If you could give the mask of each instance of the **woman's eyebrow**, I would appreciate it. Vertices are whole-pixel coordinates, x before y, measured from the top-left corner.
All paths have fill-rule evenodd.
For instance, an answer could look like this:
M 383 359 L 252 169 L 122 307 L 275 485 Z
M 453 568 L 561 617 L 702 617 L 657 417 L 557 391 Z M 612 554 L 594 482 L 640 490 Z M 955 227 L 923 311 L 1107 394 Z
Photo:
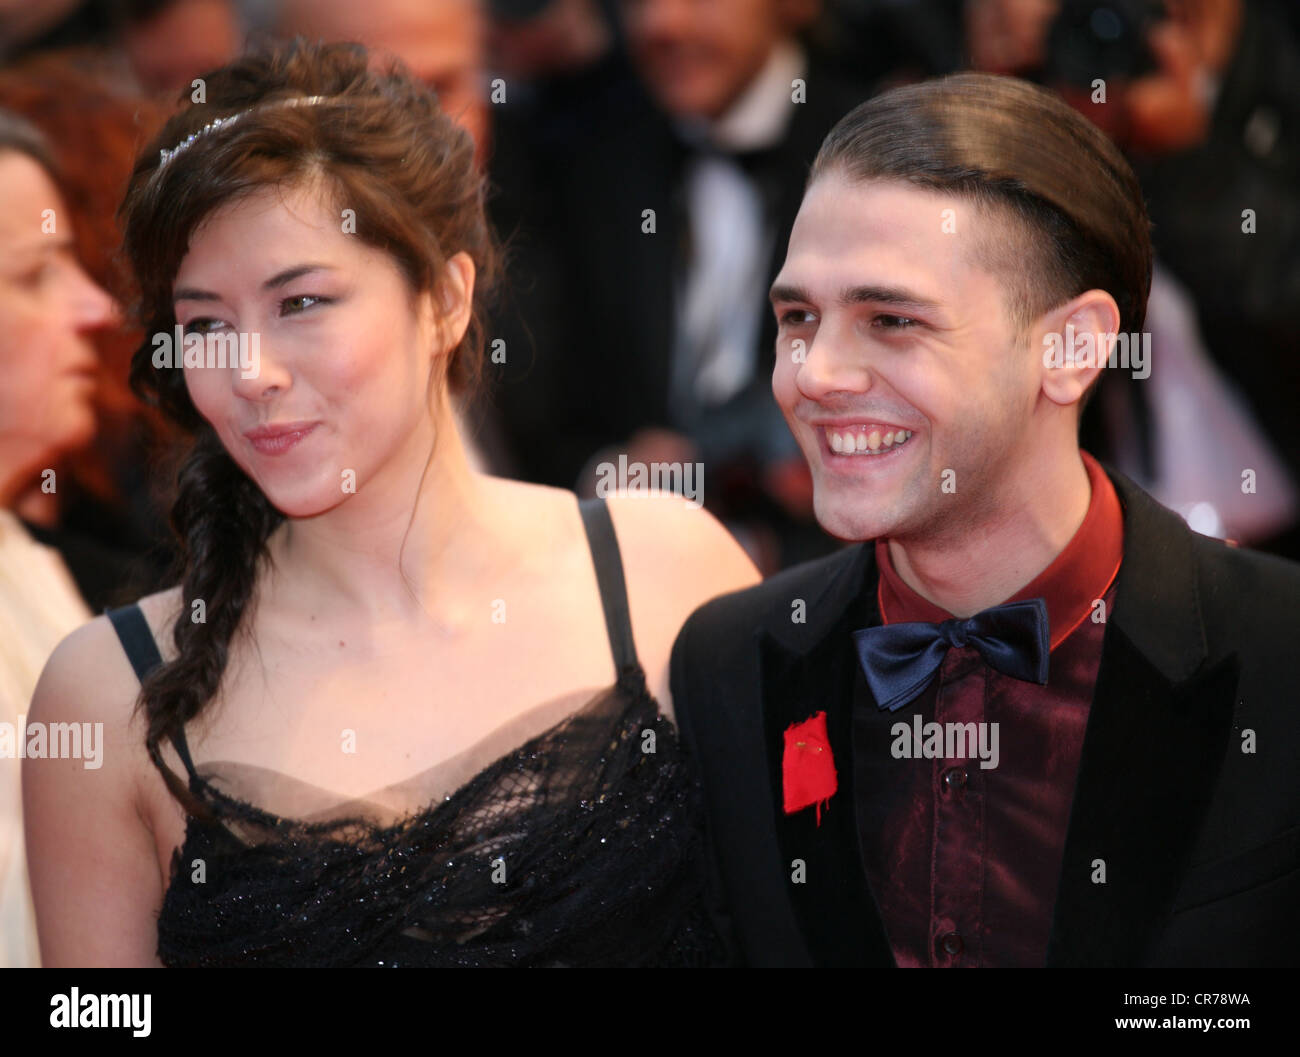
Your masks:
M 71 234 L 65 234 L 59 237 L 42 236 L 24 243 L 7 246 L 5 250 L 7 256 L 14 257 L 25 257 L 33 259 L 48 253 L 66 251 L 75 251 L 75 243 Z
M 321 270 L 335 270 L 333 266 L 321 263 L 307 263 L 286 269 L 271 277 L 262 284 L 263 290 L 270 290 L 278 288 L 310 272 Z M 174 290 L 173 301 L 189 300 L 202 301 L 216 301 L 221 299 L 219 295 L 212 292 L 190 287 L 181 287 Z

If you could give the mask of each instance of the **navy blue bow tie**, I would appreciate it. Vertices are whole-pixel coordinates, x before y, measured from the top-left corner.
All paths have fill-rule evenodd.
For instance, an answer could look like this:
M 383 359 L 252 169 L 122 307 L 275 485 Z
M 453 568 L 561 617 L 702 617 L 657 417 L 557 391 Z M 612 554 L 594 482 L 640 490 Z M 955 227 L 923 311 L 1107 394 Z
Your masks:
M 950 647 L 974 646 L 990 666 L 1017 679 L 1046 684 L 1050 649 L 1046 603 L 1042 598 L 993 606 L 966 619 L 954 618 L 941 623 L 909 622 L 877 626 L 852 632 L 868 685 L 880 709 L 896 711 L 919 695 L 932 680 Z

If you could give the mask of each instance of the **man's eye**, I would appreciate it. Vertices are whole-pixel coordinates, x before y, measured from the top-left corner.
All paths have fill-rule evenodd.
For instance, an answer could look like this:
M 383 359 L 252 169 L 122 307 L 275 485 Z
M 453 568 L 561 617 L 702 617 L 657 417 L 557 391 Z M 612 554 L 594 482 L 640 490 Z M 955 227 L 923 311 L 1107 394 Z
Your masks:
M 907 329 L 917 325 L 917 321 L 908 317 L 904 317 L 893 315 L 882 314 L 875 317 L 875 322 L 879 323 L 887 329 Z
M 780 315 L 780 323 L 783 325 L 800 325 L 811 321 L 812 315 L 809 311 L 801 309 L 793 309 L 785 312 Z
M 278 303 L 282 314 L 295 314 L 313 306 L 307 302 L 321 304 L 328 303 L 329 299 L 311 295 L 297 295 L 283 299 Z

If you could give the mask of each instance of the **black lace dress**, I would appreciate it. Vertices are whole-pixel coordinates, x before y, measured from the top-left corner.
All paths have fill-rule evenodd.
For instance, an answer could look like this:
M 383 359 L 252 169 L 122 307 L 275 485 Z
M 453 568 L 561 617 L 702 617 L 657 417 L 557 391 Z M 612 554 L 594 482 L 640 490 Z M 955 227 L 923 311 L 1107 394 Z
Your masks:
M 603 501 L 582 504 L 619 676 L 614 686 L 485 767 L 451 792 L 395 820 L 376 820 L 362 812 L 314 821 L 278 816 L 236 797 L 196 771 L 182 734 L 175 742 L 195 794 L 217 814 L 211 823 L 190 815 L 158 920 L 159 957 L 167 966 L 603 966 L 723 964 L 730 959 L 707 911 L 702 803 L 697 782 L 673 726 L 658 710 L 633 647 L 618 545 Z M 144 675 L 161 659 L 138 606 L 108 613 L 138 674 Z

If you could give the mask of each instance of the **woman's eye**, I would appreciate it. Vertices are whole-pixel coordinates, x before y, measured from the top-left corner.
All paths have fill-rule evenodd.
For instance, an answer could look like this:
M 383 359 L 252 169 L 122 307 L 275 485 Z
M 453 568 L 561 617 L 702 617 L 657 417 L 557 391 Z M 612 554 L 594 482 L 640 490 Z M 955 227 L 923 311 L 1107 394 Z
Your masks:
M 312 295 L 297 295 L 280 300 L 281 313 L 294 314 L 305 310 L 315 304 L 327 303 L 328 299 Z
M 17 281 L 20 286 L 27 289 L 38 289 L 42 284 L 50 271 L 48 263 L 42 264 L 19 275 Z
M 886 315 L 882 314 L 875 317 L 875 321 L 887 329 L 907 329 L 916 325 L 917 321 L 908 317 L 903 317 L 892 315 Z
M 213 327 L 219 325 L 221 321 L 208 317 L 200 317 L 190 321 L 183 326 L 183 334 L 189 334 L 193 333 L 204 334 L 210 332 Z

